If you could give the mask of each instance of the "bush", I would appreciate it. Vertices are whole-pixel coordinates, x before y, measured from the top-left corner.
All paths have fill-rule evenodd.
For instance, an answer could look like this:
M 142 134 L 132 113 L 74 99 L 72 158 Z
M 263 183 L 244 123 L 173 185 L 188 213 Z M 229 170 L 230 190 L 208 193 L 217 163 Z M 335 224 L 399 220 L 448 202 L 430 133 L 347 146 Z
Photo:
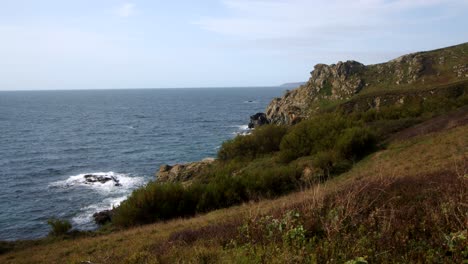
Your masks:
M 255 129 L 250 135 L 240 136 L 228 141 L 224 142 L 218 153 L 218 159 L 225 161 L 237 158 L 244 159 L 242 158 L 252 159 L 262 155 L 278 151 L 280 143 L 287 130 L 286 126 L 266 125 Z
M 376 149 L 377 140 L 375 135 L 366 128 L 358 127 L 355 127 L 344 130 L 338 139 L 336 143 L 336 149 L 339 154 L 344 158 L 353 160 L 361 158 L 368 154 Z
M 284 162 L 289 162 L 300 157 L 314 155 L 322 151 L 333 149 L 336 141 L 342 131 L 353 124 L 351 121 L 337 114 L 327 114 L 302 122 L 297 125 L 286 135 L 283 138 L 280 145 L 280 159 Z
M 47 223 L 51 226 L 52 230 L 49 233 L 49 235 L 54 236 L 62 236 L 66 234 L 70 231 L 72 227 L 71 223 L 67 220 L 54 219 L 53 217 L 53 219 L 49 219 Z
M 114 225 L 126 227 L 154 222 L 160 220 L 165 220 L 178 217 L 184 217 L 234 205 L 250 200 L 262 198 L 272 198 L 291 191 L 298 187 L 300 173 L 292 166 L 281 166 L 266 168 L 262 167 L 254 168 L 236 176 L 226 175 L 220 175 L 212 179 L 208 183 L 196 182 L 184 188 L 181 184 L 169 183 L 150 183 L 144 187 L 134 191 L 126 201 L 116 208 L 112 221 Z
M 143 224 L 152 222 L 157 219 L 162 220 L 178 217 L 193 215 L 195 212 L 196 205 L 199 199 L 198 189 L 194 188 L 187 190 L 180 184 L 176 183 L 165 183 L 163 184 L 152 182 L 143 187 L 134 191 L 128 199 L 122 202 L 120 206 L 116 208 L 115 214 L 112 220 L 114 224 L 122 226 L 130 226 Z
M 313 158 L 312 163 L 314 167 L 321 170 L 322 171 L 323 179 L 327 179 L 330 175 L 334 166 L 334 165 L 337 161 L 337 156 L 336 152 L 332 151 L 324 151 L 316 154 Z

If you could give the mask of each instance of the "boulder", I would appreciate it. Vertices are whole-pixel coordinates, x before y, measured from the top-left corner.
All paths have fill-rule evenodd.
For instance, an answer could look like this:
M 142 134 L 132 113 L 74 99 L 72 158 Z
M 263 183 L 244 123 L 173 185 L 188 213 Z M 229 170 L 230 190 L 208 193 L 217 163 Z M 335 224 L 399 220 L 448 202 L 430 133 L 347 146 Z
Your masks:
M 98 212 L 94 214 L 93 215 L 94 221 L 99 225 L 103 225 L 109 222 L 111 222 L 113 214 L 113 211 L 111 210 L 103 210 L 105 211 Z
M 248 125 L 248 126 L 250 129 L 264 125 L 268 124 L 270 123 L 265 113 L 257 113 L 257 114 L 250 116 L 250 122 Z
M 213 158 L 206 158 L 201 161 L 182 164 L 168 165 L 167 164 L 160 166 L 159 170 L 156 174 L 156 178 L 157 182 L 188 182 L 192 180 L 201 174 L 205 168 L 216 160 Z

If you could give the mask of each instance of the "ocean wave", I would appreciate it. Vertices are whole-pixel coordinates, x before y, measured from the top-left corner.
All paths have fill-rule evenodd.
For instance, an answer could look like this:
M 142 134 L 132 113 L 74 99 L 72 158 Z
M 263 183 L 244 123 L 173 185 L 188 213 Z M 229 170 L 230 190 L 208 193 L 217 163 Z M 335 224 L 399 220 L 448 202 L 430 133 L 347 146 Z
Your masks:
M 244 131 L 242 132 L 235 132 L 231 133 L 232 135 L 241 136 L 246 136 L 251 134 L 251 132 L 249 131 Z
M 102 202 L 94 204 L 81 208 L 80 211 L 76 216 L 71 219 L 74 224 L 82 227 L 86 225 L 92 224 L 92 226 L 94 222 L 93 215 L 94 213 L 106 210 L 110 210 L 115 207 L 116 207 L 127 198 L 127 195 L 123 196 L 115 197 L 110 197 L 103 200 Z
M 249 125 L 232 125 L 228 127 L 231 128 L 237 128 L 238 130 L 247 131 L 251 129 L 247 126 Z
M 119 192 L 126 192 L 140 186 L 144 183 L 144 177 L 132 177 L 128 174 L 118 173 L 111 171 L 109 172 L 97 172 L 85 173 L 71 176 L 65 180 L 57 181 L 50 184 L 49 183 L 49 187 L 58 188 L 90 188 L 100 192 L 108 193 Z M 98 177 L 107 177 L 113 179 L 107 181 L 103 183 L 99 182 L 91 182 L 87 181 L 85 177 L 87 175 L 92 175 Z
M 249 125 L 233 125 L 228 127 L 237 128 L 237 131 L 231 132 L 232 135 L 239 135 L 243 136 L 248 135 L 251 133 L 251 129 L 247 126 Z

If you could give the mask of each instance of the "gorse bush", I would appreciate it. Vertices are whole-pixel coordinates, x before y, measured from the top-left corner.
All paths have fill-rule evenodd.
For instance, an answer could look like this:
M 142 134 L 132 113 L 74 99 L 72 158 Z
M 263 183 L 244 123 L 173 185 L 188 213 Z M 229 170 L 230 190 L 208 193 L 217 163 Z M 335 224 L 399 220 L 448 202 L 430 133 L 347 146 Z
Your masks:
M 280 160 L 284 162 L 289 162 L 300 157 L 307 156 L 313 156 L 317 167 L 323 169 L 328 175 L 334 165 L 332 164 L 345 160 L 353 160 L 361 158 L 372 151 L 376 148 L 377 140 L 376 136 L 367 129 L 362 122 L 350 119 L 338 114 L 326 114 L 319 117 L 303 122 L 292 128 L 290 132 L 284 137 L 280 145 Z
M 196 182 L 186 187 L 176 183 L 162 183 L 151 182 L 144 187 L 136 190 L 120 206 L 115 209 L 115 213 L 112 220 L 113 224 L 125 227 L 150 223 L 159 220 L 164 220 L 179 217 L 191 216 L 197 213 L 201 213 L 238 204 L 246 201 L 264 198 L 272 198 L 291 191 L 297 189 L 299 184 L 300 172 L 293 166 L 285 165 L 281 165 L 277 167 L 253 169 L 249 171 L 244 172 L 241 177 L 227 175 L 221 176 L 211 179 L 208 183 Z
M 160 184 L 151 182 L 145 186 L 134 191 L 130 197 L 126 200 L 117 208 L 112 220 L 113 223 L 120 226 L 129 226 L 152 222 L 156 220 L 162 220 L 179 217 L 194 215 L 198 197 L 192 197 L 196 195 L 196 190 L 187 191 L 180 183 L 172 183 Z
M 305 121 L 304 121 L 293 127 L 289 133 L 284 136 L 280 144 L 280 159 L 284 162 L 289 162 L 300 157 L 307 156 L 312 156 L 319 152 L 331 149 L 333 148 L 338 138 L 343 130 L 354 125 L 351 121 L 337 114 L 327 114 Z
M 63 220 L 52 218 L 54 219 L 49 219 L 47 222 L 51 228 L 51 230 L 49 233 L 49 235 L 54 236 L 61 236 L 66 234 L 70 231 L 72 227 L 71 223 L 67 220 Z
M 224 142 L 218 153 L 218 158 L 225 161 L 237 158 L 241 159 L 245 158 L 250 159 L 258 157 L 262 155 L 277 151 L 279 150 L 280 143 L 287 130 L 286 126 L 268 125 L 267 125 L 254 129 L 250 135 L 240 136 L 228 141 Z
M 367 154 L 375 150 L 377 142 L 377 138 L 369 129 L 360 127 L 353 127 L 344 130 L 337 140 L 335 147 L 338 153 L 344 158 L 353 160 L 361 158 Z

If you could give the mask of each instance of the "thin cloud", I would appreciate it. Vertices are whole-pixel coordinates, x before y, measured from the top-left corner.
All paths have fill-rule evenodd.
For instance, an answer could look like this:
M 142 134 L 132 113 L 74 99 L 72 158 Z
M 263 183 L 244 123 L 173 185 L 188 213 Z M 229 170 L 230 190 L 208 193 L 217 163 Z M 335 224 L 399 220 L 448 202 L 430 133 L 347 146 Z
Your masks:
M 136 8 L 135 4 L 131 3 L 125 3 L 115 9 L 115 13 L 117 16 L 124 17 L 129 17 L 135 14 L 136 10 Z
M 203 29 L 220 34 L 254 40 L 265 39 L 297 39 L 305 43 L 304 39 L 315 38 L 317 34 L 329 38 L 343 34 L 348 36 L 354 33 L 362 37 L 366 34 L 371 35 L 391 29 L 397 29 L 405 25 L 419 23 L 423 24 L 426 17 L 422 19 L 417 17 L 409 18 L 404 16 L 404 12 L 413 12 L 419 9 L 440 7 L 440 15 L 446 15 L 448 9 L 456 12 L 462 7 L 468 7 L 467 0 L 360 0 L 353 1 L 345 0 L 312 1 L 306 0 L 225 0 L 221 2 L 229 12 L 229 16 L 217 17 L 205 17 L 195 23 Z

